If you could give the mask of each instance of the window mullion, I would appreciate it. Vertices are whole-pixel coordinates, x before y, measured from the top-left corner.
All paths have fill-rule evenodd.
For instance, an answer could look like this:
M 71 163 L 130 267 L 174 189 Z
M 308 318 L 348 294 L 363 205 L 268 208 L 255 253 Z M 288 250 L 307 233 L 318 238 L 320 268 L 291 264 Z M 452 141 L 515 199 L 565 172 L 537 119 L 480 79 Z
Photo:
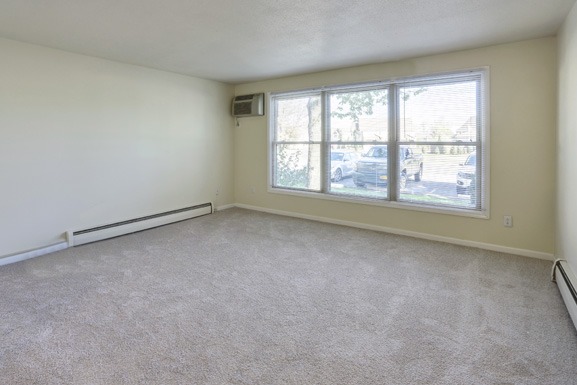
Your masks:
M 329 109 L 328 93 L 323 91 L 320 98 L 321 108 L 321 155 L 321 182 L 320 184 L 322 193 L 328 193 L 330 186 L 330 172 L 331 168 L 330 163 L 330 126 Z
M 481 209 L 484 199 L 483 171 L 484 159 L 485 154 L 481 144 L 484 139 L 483 131 L 483 124 L 482 120 L 484 116 L 483 113 L 483 104 L 482 84 L 481 79 L 477 79 L 477 95 L 476 100 L 477 114 L 476 131 L 477 139 L 476 148 L 477 160 L 476 165 L 475 192 L 475 199 L 476 209 Z
M 387 187 L 389 200 L 396 201 L 398 197 L 398 167 L 397 163 L 398 155 L 397 157 L 398 149 L 397 143 L 399 125 L 398 121 L 399 109 L 398 87 L 394 84 L 389 87 L 388 101 L 389 105 L 389 117 L 388 158 L 387 162 L 388 174 L 388 180 Z
M 269 181 L 269 185 L 276 186 L 278 167 L 277 156 L 278 158 L 277 149 L 278 136 L 277 125 L 277 116 L 278 112 L 276 100 L 271 98 L 269 104 L 269 110 L 271 111 L 271 115 L 269 118 L 269 125 L 270 125 L 268 134 L 271 139 L 269 147 L 270 152 L 269 155 L 269 162 L 270 168 L 268 174 Z

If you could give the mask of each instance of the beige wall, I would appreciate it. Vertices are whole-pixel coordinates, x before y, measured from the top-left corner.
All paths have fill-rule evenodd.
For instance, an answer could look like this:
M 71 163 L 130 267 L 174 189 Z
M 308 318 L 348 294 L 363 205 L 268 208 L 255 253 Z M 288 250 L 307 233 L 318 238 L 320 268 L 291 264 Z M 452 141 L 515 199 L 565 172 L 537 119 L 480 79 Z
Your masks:
M 229 111 L 233 88 L 228 85 L 0 39 L 0 175 L 0 257 L 60 241 L 65 231 L 134 217 L 208 201 L 221 205 L 237 203 L 269 209 L 353 222 L 550 254 L 554 249 L 555 154 L 557 42 L 554 37 L 377 65 L 363 66 L 236 86 L 235 94 L 291 90 L 485 66 L 490 66 L 491 143 L 491 216 L 488 220 L 267 193 L 267 119 L 258 117 L 240 119 L 240 127 L 234 127 Z M 565 27 L 560 46 L 560 78 L 571 78 L 568 68 L 576 66 L 575 9 Z M 563 147 L 572 139 L 568 127 L 574 125 L 575 115 L 568 102 L 560 105 L 560 157 L 568 151 Z M 559 210 L 574 211 L 570 192 L 577 187 L 565 186 L 568 190 L 559 194 Z M 573 239 L 560 233 L 557 244 L 559 251 L 574 250 Z M 502 218 L 505 214 L 514 216 L 514 228 L 502 227 Z M 576 98 L 568 88 L 561 87 L 560 96 Z M 571 223 L 571 215 L 559 215 L 559 221 Z M 572 162 L 560 160 L 560 168 Z
M 577 96 L 577 4 L 567 18 L 559 34 L 559 103 L 557 149 L 557 171 L 558 187 L 557 191 L 556 256 L 568 260 L 574 272 L 577 272 L 577 237 L 575 233 L 577 226 Z
M 229 109 L 234 87 L 217 82 L 188 77 L 0 39 L 0 186 L 0 257 L 60 242 L 64 232 L 160 212 L 209 201 L 222 205 L 234 203 L 233 170 L 233 123 Z
M 556 38 L 540 39 L 384 64 L 358 67 L 239 85 L 235 89 L 235 94 L 292 90 L 421 74 L 425 74 L 485 66 L 490 66 L 490 152 L 491 156 L 490 205 L 490 219 L 483 219 L 415 211 L 276 194 L 267 192 L 267 176 L 268 168 L 267 119 L 258 117 L 241 119 L 235 131 L 235 195 L 237 203 L 272 210 L 276 210 L 397 229 L 406 232 L 415 232 L 433 236 L 454 238 L 467 241 L 535 252 L 546 257 L 552 255 L 554 247 L 556 92 L 557 63 Z M 513 215 L 514 228 L 503 228 L 503 215 Z

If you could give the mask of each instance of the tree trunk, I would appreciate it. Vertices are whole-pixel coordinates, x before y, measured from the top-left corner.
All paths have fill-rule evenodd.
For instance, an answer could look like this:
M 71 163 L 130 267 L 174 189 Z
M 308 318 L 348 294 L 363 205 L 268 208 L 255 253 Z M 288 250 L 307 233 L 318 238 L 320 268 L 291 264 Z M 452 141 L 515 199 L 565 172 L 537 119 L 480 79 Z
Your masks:
M 319 99 L 315 97 L 309 98 L 307 103 L 308 121 L 308 138 L 309 142 L 314 141 L 314 129 L 318 119 L 318 113 L 316 113 L 319 106 Z M 319 182 L 320 178 L 320 170 L 313 163 L 314 150 L 312 145 L 309 144 L 308 147 L 307 167 L 308 183 L 308 187 L 311 188 Z

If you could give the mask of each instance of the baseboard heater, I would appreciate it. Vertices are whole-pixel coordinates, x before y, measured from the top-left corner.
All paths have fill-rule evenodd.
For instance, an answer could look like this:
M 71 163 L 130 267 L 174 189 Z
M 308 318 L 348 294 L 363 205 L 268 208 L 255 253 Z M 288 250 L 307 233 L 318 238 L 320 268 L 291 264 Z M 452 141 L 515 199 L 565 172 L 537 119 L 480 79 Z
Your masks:
M 115 237 L 148 229 L 209 214 L 213 213 L 213 207 L 211 202 L 198 205 L 137 218 L 77 231 L 68 231 L 67 236 L 68 246 L 70 247 L 84 244 Z
M 577 285 L 577 279 L 568 264 L 565 260 L 558 260 L 554 262 L 552 277 L 553 281 L 557 283 L 558 287 L 569 313 L 576 328 L 577 328 L 577 293 L 576 289 Z

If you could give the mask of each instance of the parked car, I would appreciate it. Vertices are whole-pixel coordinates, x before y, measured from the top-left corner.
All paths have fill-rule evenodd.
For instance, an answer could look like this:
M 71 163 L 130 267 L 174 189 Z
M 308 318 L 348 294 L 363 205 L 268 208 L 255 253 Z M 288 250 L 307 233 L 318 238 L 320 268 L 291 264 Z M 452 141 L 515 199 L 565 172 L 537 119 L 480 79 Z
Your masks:
M 353 180 L 355 184 L 360 187 L 370 184 L 374 185 L 387 184 L 388 180 L 388 150 L 387 146 L 372 146 L 362 158 L 357 162 L 355 172 L 353 172 Z M 399 187 L 404 189 L 407 179 L 411 177 L 416 181 L 420 181 L 423 173 L 423 155 L 414 151 L 410 146 L 400 146 L 399 151 L 399 157 L 400 161 L 399 166 L 400 171 L 399 180 Z
M 333 150 L 331 153 L 331 180 L 335 182 L 339 182 L 342 178 L 351 176 L 354 170 L 354 167 L 359 157 L 357 153 L 350 151 L 346 151 Z
M 464 163 L 460 165 L 457 173 L 456 190 L 457 194 L 471 195 L 473 191 L 474 187 L 474 183 L 476 172 L 476 152 L 474 152 L 469 155 Z

